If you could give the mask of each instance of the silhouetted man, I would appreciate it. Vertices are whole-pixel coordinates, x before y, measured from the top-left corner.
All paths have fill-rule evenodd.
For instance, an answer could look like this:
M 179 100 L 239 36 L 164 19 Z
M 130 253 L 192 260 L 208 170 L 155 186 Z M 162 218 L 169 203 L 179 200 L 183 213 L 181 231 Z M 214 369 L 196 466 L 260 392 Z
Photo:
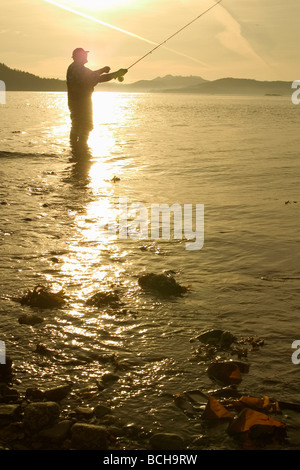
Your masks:
M 127 69 L 121 69 L 115 72 L 109 73 L 111 68 L 107 66 L 95 71 L 90 70 L 86 67 L 88 52 L 81 48 L 77 48 L 72 53 L 73 63 L 68 67 L 67 74 L 68 104 L 71 116 L 72 126 L 70 135 L 71 145 L 79 142 L 86 143 L 90 132 L 93 128 L 93 118 L 92 95 L 95 85 L 101 82 L 106 82 L 121 77 L 127 73 Z

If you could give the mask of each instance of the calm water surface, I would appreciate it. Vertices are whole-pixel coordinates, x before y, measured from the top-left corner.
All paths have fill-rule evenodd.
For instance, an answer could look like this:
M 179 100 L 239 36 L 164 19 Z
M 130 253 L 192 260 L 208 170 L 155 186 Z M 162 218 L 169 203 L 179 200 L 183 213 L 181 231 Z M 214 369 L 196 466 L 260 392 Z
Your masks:
M 299 109 L 286 97 L 224 97 L 189 95 L 94 93 L 95 128 L 89 139 L 90 159 L 74 162 L 69 145 L 69 119 L 65 93 L 9 93 L 0 115 L 1 289 L 0 333 L 14 362 L 16 387 L 22 391 L 29 387 L 49 388 L 70 381 L 74 385 L 70 402 L 93 406 L 103 401 L 111 405 L 114 413 L 124 425 L 133 424 L 147 431 L 181 432 L 193 449 L 192 439 L 206 435 L 204 448 L 236 448 L 236 443 L 223 432 L 208 432 L 200 418 L 200 412 L 191 416 L 174 404 L 173 396 L 194 389 L 208 391 L 219 387 L 207 377 L 208 359 L 196 353 L 199 344 L 189 341 L 206 328 L 219 328 L 230 331 L 239 338 L 254 336 L 264 340 L 266 344 L 258 351 L 249 353 L 245 360 L 250 364 L 250 373 L 244 375 L 239 389 L 242 393 L 299 403 L 299 366 L 292 363 L 292 341 L 300 340 L 299 301 L 299 207 Z M 115 220 L 120 196 L 127 199 L 129 223 L 137 216 L 132 204 L 139 203 L 149 208 L 153 204 L 205 204 L 205 240 L 202 250 L 186 251 L 185 240 L 120 239 L 116 234 L 109 234 L 103 226 Z M 18 324 L 19 315 L 33 311 L 10 299 L 39 284 L 47 285 L 56 290 L 63 288 L 69 302 L 63 309 L 35 312 L 44 316 L 44 322 L 34 327 Z M 165 299 L 143 292 L 137 284 L 140 273 L 173 271 L 179 283 L 192 286 L 190 292 L 182 298 Z M 116 290 L 124 303 L 122 310 L 87 307 L 84 303 L 93 293 Z M 291 449 L 300 446 L 300 415 L 289 411 L 284 415 Z M 107 372 L 116 372 L 120 379 L 99 394 L 96 383 Z M 51 351 L 50 357 L 34 352 L 39 342 Z M 109 359 L 114 353 L 118 361 L 117 372 Z M 140 438 L 137 446 L 144 447 Z

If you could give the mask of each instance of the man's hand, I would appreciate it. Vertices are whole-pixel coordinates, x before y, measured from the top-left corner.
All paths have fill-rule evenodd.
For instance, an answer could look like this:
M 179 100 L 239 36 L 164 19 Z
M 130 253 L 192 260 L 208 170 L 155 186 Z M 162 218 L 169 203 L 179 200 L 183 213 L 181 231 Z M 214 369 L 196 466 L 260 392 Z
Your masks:
M 124 76 L 128 71 L 127 69 L 119 69 L 116 73 L 115 71 L 116 77 L 117 78 L 119 78 Z
M 102 69 L 103 73 L 109 73 L 110 72 L 110 68 L 111 67 L 107 66 Z

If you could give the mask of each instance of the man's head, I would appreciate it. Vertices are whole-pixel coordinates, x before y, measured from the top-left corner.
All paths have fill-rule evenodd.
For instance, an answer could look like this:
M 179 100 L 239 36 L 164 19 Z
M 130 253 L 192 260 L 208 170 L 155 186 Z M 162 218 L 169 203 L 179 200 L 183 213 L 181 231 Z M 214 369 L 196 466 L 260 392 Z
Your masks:
M 87 58 L 89 51 L 86 51 L 82 48 L 77 48 L 73 51 L 72 56 L 73 60 L 76 62 L 84 64 L 88 62 Z

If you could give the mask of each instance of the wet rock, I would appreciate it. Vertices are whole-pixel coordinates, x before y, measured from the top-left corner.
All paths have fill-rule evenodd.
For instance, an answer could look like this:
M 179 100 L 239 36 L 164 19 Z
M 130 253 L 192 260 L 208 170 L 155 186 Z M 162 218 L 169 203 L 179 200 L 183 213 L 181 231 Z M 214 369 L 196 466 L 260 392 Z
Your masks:
M 25 393 L 25 399 L 33 401 L 39 401 L 43 400 L 45 396 L 43 391 L 39 390 L 41 389 L 33 388 L 28 388 Z
M 31 314 L 24 314 L 19 317 L 18 322 L 21 324 L 33 326 L 39 324 L 43 322 L 44 320 L 43 318 L 37 315 Z
M 188 288 L 177 283 L 177 282 L 173 276 L 165 274 L 158 274 L 151 273 L 147 274 L 139 276 L 138 282 L 141 288 L 148 290 L 155 291 L 163 295 L 179 296 L 187 292 Z
M 19 441 L 25 438 L 23 423 L 18 421 L 19 422 L 13 422 L 4 427 L 0 428 L 0 441 L 3 442 L 9 443 L 10 442 L 14 442 L 14 444 L 18 441 Z
M 207 370 L 208 376 L 212 379 L 227 385 L 239 384 L 242 380 L 241 373 L 248 373 L 249 369 L 249 365 L 241 362 L 235 361 L 226 361 L 222 362 L 217 362 L 213 363 L 209 366 Z
M 34 352 L 43 356 L 51 356 L 54 352 L 54 351 L 49 349 L 44 345 L 40 343 L 38 343 Z
M 274 441 L 283 440 L 286 436 L 286 426 L 284 423 L 274 419 L 266 414 L 248 408 L 241 411 L 237 417 L 229 425 L 227 432 L 232 435 L 247 435 L 251 439 Z
M 66 384 L 68 385 L 63 385 L 52 389 L 46 390 L 44 393 L 45 398 L 49 401 L 51 401 L 55 402 L 60 401 L 67 397 L 69 393 L 70 393 L 72 388 L 70 384 Z
M 100 419 L 101 418 L 109 414 L 111 414 L 111 408 L 110 408 L 107 406 L 99 404 L 94 409 L 94 413 L 96 417 Z
M 100 308 L 105 306 L 118 307 L 122 304 L 119 297 L 116 293 L 112 292 L 107 293 L 103 292 L 98 292 L 88 299 L 86 303 L 87 305 L 96 307 Z
M 190 401 L 192 403 L 199 406 L 204 404 L 207 403 L 208 395 L 204 393 L 200 390 L 190 390 L 183 393 L 185 394 L 185 395 Z
M 150 444 L 153 450 L 181 450 L 185 449 L 185 446 L 184 441 L 181 436 L 171 433 L 158 433 L 153 435 L 150 439 Z
M 108 433 L 104 426 L 94 425 L 83 423 L 77 423 L 72 426 L 71 431 L 71 444 L 73 449 L 80 450 L 106 450 L 108 447 Z
M 77 419 L 79 420 L 84 419 L 90 419 L 92 418 L 94 414 L 94 410 L 88 407 L 83 407 L 77 407 L 75 411 Z
M 16 404 L 0 404 L 0 426 L 5 426 L 13 422 L 18 420 L 20 416 L 20 405 Z
M 188 416 L 194 416 L 195 412 L 195 409 L 188 399 L 187 399 L 185 394 L 177 394 L 173 397 L 174 399 L 174 404 L 180 409 Z
M 213 397 L 209 397 L 206 407 L 202 415 L 202 419 L 209 420 L 231 419 L 233 418 L 233 414 L 229 411 L 217 400 Z
M 15 403 L 20 399 L 20 395 L 18 391 L 7 386 L 9 385 L 6 384 L 0 384 L 0 403 L 9 403 L 13 402 Z
M 210 329 L 212 330 L 207 330 L 201 333 L 197 338 L 199 341 L 205 344 L 218 346 L 222 348 L 226 348 L 230 346 L 236 339 L 237 338 L 228 331 L 226 331 L 219 329 Z
M 40 431 L 44 428 L 52 425 L 56 423 L 59 417 L 60 409 L 57 403 L 53 402 L 38 402 L 27 405 L 24 411 L 24 421 L 23 419 L 25 429 L 30 433 L 36 433 Z
M 103 389 L 111 385 L 120 379 L 119 375 L 109 372 L 108 372 L 104 374 L 98 382 L 97 380 L 97 385 L 99 390 Z
M 49 441 L 53 443 L 60 443 L 64 441 L 68 436 L 71 428 L 72 422 L 69 420 L 63 420 L 58 423 L 46 429 L 43 429 L 38 435 L 38 437 L 44 440 Z

